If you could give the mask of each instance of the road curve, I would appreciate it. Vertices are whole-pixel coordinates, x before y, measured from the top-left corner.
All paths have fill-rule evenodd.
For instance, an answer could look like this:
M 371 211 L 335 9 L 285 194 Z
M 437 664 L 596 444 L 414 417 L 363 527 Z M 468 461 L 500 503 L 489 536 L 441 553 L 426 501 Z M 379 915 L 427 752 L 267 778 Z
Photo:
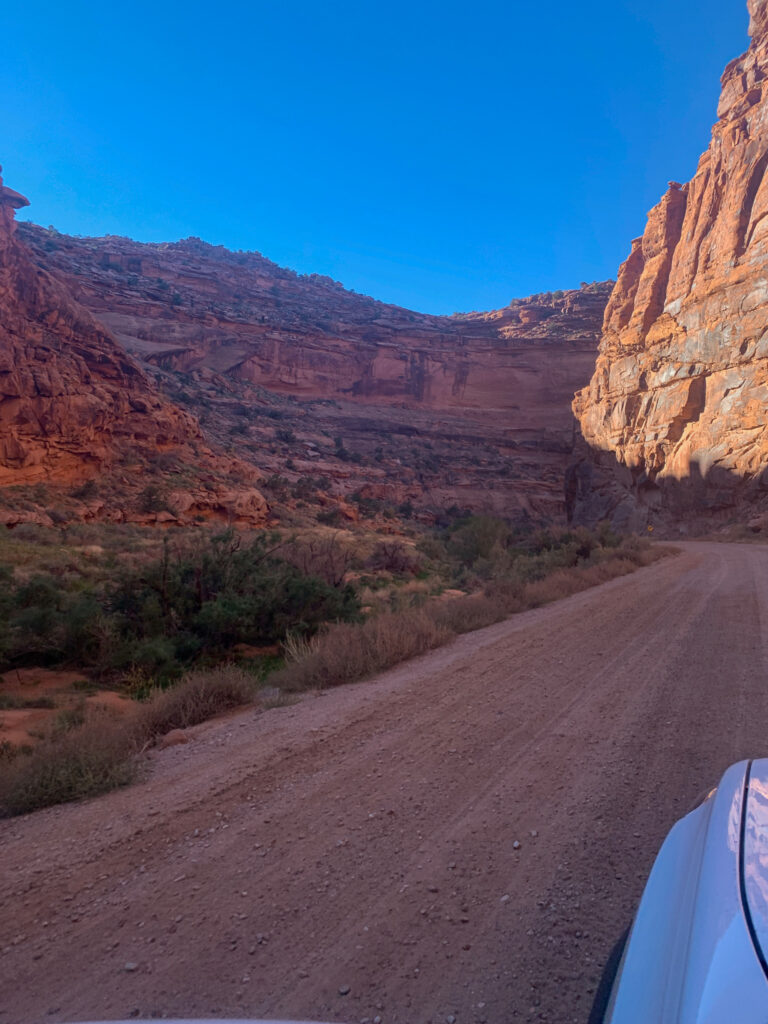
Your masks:
M 257 715 L 252 711 L 201 728 L 192 743 L 152 754 L 144 783 L 81 805 L 57 808 L 0 824 L 0 1024 L 175 1015 L 261 1016 L 333 1021 L 433 1022 L 584 1021 L 603 959 L 628 922 L 655 854 L 669 827 L 733 760 L 768 755 L 768 546 L 685 543 L 681 554 L 618 580 L 476 633 L 370 681 Z

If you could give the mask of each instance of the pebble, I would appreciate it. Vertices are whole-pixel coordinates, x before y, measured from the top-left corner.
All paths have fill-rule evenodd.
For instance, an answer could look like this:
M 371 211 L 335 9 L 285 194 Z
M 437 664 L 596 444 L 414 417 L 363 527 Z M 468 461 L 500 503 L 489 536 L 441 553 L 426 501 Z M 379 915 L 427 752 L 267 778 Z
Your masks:
M 123 969 L 127 972 L 135 972 L 138 968 L 138 964 L 134 962 L 126 962 Z
M 511 898 L 509 894 L 505 894 L 500 898 L 500 902 L 505 903 L 509 902 Z
M 341 985 L 338 990 L 340 995 L 345 996 L 349 994 L 351 990 L 349 985 Z
M 514 850 L 519 850 L 521 847 L 521 843 L 517 840 L 515 840 L 512 845 Z

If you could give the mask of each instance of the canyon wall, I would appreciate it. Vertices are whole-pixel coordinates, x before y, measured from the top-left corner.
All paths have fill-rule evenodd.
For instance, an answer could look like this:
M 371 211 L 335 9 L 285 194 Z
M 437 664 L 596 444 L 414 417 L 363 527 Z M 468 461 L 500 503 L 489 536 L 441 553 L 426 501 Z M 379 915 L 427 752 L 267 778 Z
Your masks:
M 0 486 L 48 480 L 73 481 L 85 479 L 116 459 L 120 450 L 131 451 L 149 445 L 159 452 L 200 437 L 194 418 L 163 400 L 140 369 L 83 307 L 76 303 L 61 282 L 33 263 L 16 236 L 14 210 L 29 204 L 25 198 L 3 186 L 0 177 Z
M 22 195 L 4 186 L 0 177 L 0 488 L 40 485 L 74 486 L 113 473 L 115 506 L 103 501 L 83 510 L 92 517 L 125 518 L 125 496 L 149 483 L 163 457 L 197 466 L 208 465 L 212 479 L 226 480 L 231 467 L 226 459 L 218 460 L 204 445 L 196 417 L 165 399 L 134 359 L 117 342 L 106 327 L 74 298 L 66 283 L 40 266 L 20 239 L 14 214 L 29 203 Z M 210 482 L 200 495 L 187 494 L 176 503 L 195 514 L 219 509 L 227 500 L 245 510 L 247 521 L 264 521 L 266 504 L 256 492 L 236 495 Z M 8 511 L 6 499 L 0 522 L 16 523 L 19 512 Z
M 746 53 L 729 64 L 723 75 L 717 122 L 693 180 L 685 185 L 673 182 L 659 204 L 650 212 L 644 235 L 632 243 L 631 253 L 621 268 L 607 307 L 595 372 L 589 385 L 578 393 L 573 405 L 586 443 L 603 454 L 603 467 L 615 460 L 619 474 L 645 509 L 727 509 L 750 495 L 758 499 L 768 483 L 768 196 L 768 0 L 750 0 L 752 42 Z
M 200 418 L 208 439 L 293 486 L 311 477 L 332 502 L 360 493 L 368 504 L 416 506 L 423 514 L 451 506 L 538 519 L 564 519 L 562 479 L 573 445 L 574 421 L 570 406 L 574 391 L 589 381 L 611 281 L 528 297 L 494 312 L 447 316 L 421 314 L 350 292 L 331 279 L 284 270 L 257 253 L 236 253 L 192 239 L 170 244 L 140 244 L 124 238 L 74 238 L 24 223 L 19 233 L 38 264 L 61 280 L 177 403 L 183 403 Z
M 359 295 L 319 275 L 297 275 L 254 253 L 236 253 L 192 239 L 170 244 L 144 244 L 121 238 L 71 238 L 26 223 L 20 226 L 22 237 L 41 265 L 63 278 L 76 297 L 107 325 L 126 350 L 149 363 L 184 374 L 204 369 L 281 393 L 314 398 L 346 398 L 364 404 L 393 404 L 438 410 L 491 408 L 509 413 L 524 403 L 545 403 L 547 426 L 572 425 L 568 404 L 553 402 L 553 392 L 563 383 L 562 397 L 575 379 L 585 380 L 592 367 L 598 330 L 609 291 L 608 283 L 516 300 L 503 310 L 447 317 L 421 314 Z

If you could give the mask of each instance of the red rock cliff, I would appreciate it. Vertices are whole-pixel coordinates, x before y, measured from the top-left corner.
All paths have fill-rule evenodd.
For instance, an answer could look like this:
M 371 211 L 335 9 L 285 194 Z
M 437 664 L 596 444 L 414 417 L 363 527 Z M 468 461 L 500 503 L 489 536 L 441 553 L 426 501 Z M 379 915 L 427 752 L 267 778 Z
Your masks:
M 557 518 L 563 514 L 562 476 L 570 456 L 574 424 L 570 406 L 574 391 L 590 380 L 603 314 L 612 282 L 532 296 L 494 312 L 447 316 L 425 315 L 350 292 L 326 277 L 298 275 L 255 253 L 235 253 L 192 239 L 170 244 L 142 244 L 123 238 L 72 238 L 25 223 L 18 232 L 39 265 L 53 272 L 168 392 L 199 415 L 212 442 L 233 446 L 241 458 L 253 458 L 266 475 L 285 476 L 293 485 L 308 476 L 328 478 L 337 498 L 364 489 L 378 500 L 435 510 L 455 505 L 481 511 Z
M 106 330 L 70 295 L 65 285 L 34 264 L 16 234 L 15 209 L 28 205 L 27 199 L 3 185 L 0 177 L 0 486 L 45 482 L 75 482 L 89 478 L 129 453 L 133 459 L 143 451 L 163 451 L 200 437 L 195 420 L 160 397 L 136 363 L 121 350 Z
M 673 182 L 659 204 L 650 212 L 643 237 L 634 241 L 607 306 L 596 368 L 591 383 L 576 396 L 574 408 L 586 441 L 595 448 L 614 454 L 619 463 L 630 468 L 636 484 L 672 493 L 675 482 L 702 478 L 722 485 L 749 480 L 758 485 L 768 462 L 768 177 L 768 0 L 750 0 L 752 42 L 746 53 L 729 64 L 722 77 L 722 92 L 710 146 L 701 158 L 694 178 L 685 186 Z

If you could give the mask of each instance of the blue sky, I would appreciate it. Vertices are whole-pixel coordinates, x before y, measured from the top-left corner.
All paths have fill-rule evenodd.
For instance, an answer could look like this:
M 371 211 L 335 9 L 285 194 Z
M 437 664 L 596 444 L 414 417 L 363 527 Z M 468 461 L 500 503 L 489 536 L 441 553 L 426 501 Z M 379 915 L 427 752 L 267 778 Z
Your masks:
M 496 308 L 514 297 L 613 276 L 669 179 L 690 179 L 714 121 L 722 67 L 748 45 L 746 4 L 740 0 L 550 0 L 546 3 L 434 0 L 250 0 L 116 3 L 42 0 L 4 7 L 0 59 L 0 153 L 6 184 L 26 194 L 34 204 L 23 216 L 74 235 L 120 234 L 147 241 L 168 241 L 192 235 L 236 249 L 253 249 L 301 272 L 327 273 L 355 290 L 427 312 Z

